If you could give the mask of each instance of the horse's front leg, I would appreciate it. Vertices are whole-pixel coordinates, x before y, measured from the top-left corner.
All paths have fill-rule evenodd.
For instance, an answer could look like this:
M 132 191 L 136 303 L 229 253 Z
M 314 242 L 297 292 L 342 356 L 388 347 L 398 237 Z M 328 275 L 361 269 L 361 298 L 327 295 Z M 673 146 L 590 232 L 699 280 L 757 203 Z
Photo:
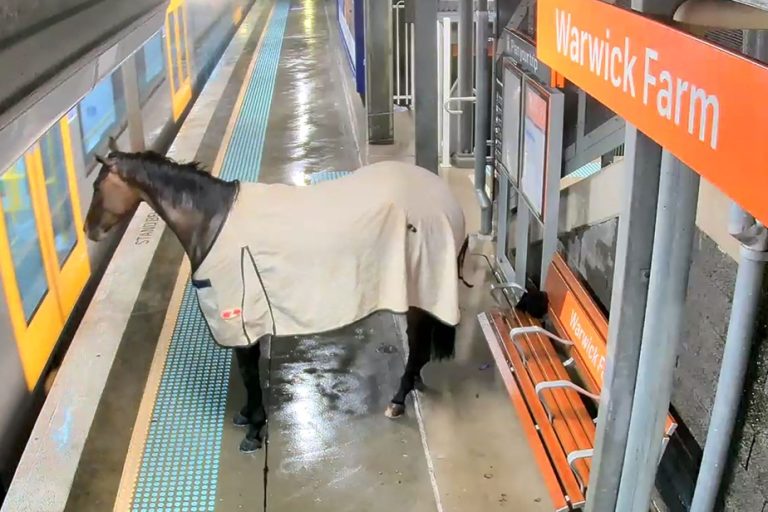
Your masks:
M 407 396 L 414 388 L 421 389 L 423 385 L 421 378 L 421 370 L 430 359 L 431 349 L 431 339 L 433 335 L 434 322 L 428 314 L 415 308 L 410 308 L 407 315 L 407 332 L 409 348 L 409 353 L 404 372 L 401 378 L 399 387 L 384 414 L 390 418 L 397 418 L 405 412 L 405 401 Z
M 266 412 L 264 407 L 259 372 L 260 344 L 256 343 L 251 346 L 235 349 L 239 369 L 247 394 L 247 403 L 234 418 L 234 423 L 239 426 L 247 426 L 248 430 L 240 445 L 240 452 L 251 453 L 261 448 L 263 440 L 262 431 L 266 423 Z

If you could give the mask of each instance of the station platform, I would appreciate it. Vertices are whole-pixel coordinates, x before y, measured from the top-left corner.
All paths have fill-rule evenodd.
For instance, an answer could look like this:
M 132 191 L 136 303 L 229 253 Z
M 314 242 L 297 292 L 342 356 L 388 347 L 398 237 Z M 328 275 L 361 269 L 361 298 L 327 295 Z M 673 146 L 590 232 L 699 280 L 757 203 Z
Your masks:
M 511 510 L 517 512 L 552 510 L 547 492 L 476 320 L 476 314 L 492 305 L 487 284 L 491 278 L 486 260 L 476 254 L 491 250 L 488 242 L 473 238 L 464 276 L 476 287 L 461 289 L 462 318 L 454 361 L 428 364 L 423 373 L 427 390 L 411 394 L 404 417 L 392 421 L 383 416 L 405 366 L 404 318 L 383 312 L 332 334 L 274 340 L 262 349 L 265 396 L 268 407 L 268 442 L 252 455 L 237 450 L 244 433 L 231 422 L 245 398 L 231 352 L 217 347 L 211 339 L 189 284 L 189 267 L 179 243 L 157 218 L 142 207 L 131 222 L 66 358 L 30 440 L 2 511 L 275 511 L 468 511 Z M 355 100 L 331 0 L 263 0 L 252 8 L 182 127 L 169 154 L 178 160 L 196 160 L 223 178 L 307 186 L 338 177 L 376 159 L 413 159 L 410 113 L 397 113 L 397 145 L 368 147 L 360 133 Z M 443 173 L 465 205 L 470 234 L 480 225 L 468 171 L 447 168 Z

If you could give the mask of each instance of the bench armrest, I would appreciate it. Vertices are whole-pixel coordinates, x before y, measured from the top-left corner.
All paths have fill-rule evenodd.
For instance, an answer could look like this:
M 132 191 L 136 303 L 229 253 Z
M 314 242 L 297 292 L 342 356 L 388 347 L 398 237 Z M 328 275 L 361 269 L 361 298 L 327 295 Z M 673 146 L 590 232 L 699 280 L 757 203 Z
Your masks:
M 522 294 L 526 293 L 527 290 L 522 286 L 517 283 L 513 282 L 501 282 L 497 283 L 490 283 L 490 293 L 492 298 L 500 305 L 499 297 L 494 293 L 500 290 L 503 292 L 504 290 L 511 289 L 512 290 L 511 294 L 515 302 L 517 302 Z
M 527 358 L 515 338 L 521 335 L 532 334 L 536 334 L 545 336 L 552 340 L 568 347 L 573 347 L 574 343 L 572 341 L 562 338 L 539 326 L 526 326 L 524 327 L 515 327 L 510 330 L 509 335 L 523 362 L 527 367 Z M 573 361 L 572 357 L 563 363 L 565 366 L 569 366 Z
M 600 396 L 590 392 L 568 380 L 557 380 L 553 381 L 547 381 L 538 383 L 535 387 L 535 390 L 537 397 L 542 404 L 551 423 L 553 416 L 548 406 L 541 396 L 541 392 L 548 389 L 555 389 L 566 388 L 571 389 L 579 393 L 592 399 L 599 405 Z
M 502 289 L 511 288 L 520 291 L 524 293 L 527 291 L 525 287 L 515 282 L 502 282 L 498 283 L 491 283 L 490 288 L 493 292 L 498 289 Z
M 581 476 L 575 467 L 575 462 L 582 459 L 589 458 L 593 458 L 594 449 L 583 449 L 581 450 L 577 450 L 570 452 L 567 456 L 567 460 L 570 467 L 572 471 L 576 477 L 578 482 L 582 489 L 582 490 L 586 489 L 587 482 L 584 482 Z

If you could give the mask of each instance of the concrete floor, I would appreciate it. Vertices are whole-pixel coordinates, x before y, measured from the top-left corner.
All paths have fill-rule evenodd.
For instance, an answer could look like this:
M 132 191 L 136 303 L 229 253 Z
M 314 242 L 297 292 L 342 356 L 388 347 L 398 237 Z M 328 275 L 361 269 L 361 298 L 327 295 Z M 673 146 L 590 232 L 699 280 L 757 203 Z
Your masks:
M 269 442 L 266 448 L 247 456 L 236 451 L 244 432 L 231 424 L 230 417 L 242 405 L 243 391 L 234 364 L 229 389 L 216 496 L 216 511 L 267 510 L 271 512 L 316 511 L 457 511 L 508 510 L 518 512 L 553 510 L 523 434 L 475 318 L 478 312 L 493 305 L 487 286 L 489 275 L 484 258 L 468 255 L 465 275 L 476 287 L 461 290 L 462 317 L 455 361 L 428 364 L 423 373 L 428 389 L 409 400 L 406 416 L 394 421 L 385 418 L 383 411 L 394 393 L 404 365 L 405 349 L 402 317 L 380 312 L 354 325 L 325 335 L 278 339 L 262 351 L 272 359 L 263 361 L 269 417 Z M 360 103 L 346 99 L 338 33 L 333 0 L 292 0 L 285 32 L 259 178 L 268 183 L 302 183 L 307 173 L 326 170 L 352 170 L 359 166 L 361 153 L 371 162 L 385 158 L 413 160 L 412 121 L 409 113 L 397 113 L 395 145 L 358 148 L 348 106 Z M 104 439 L 114 434 L 115 422 L 105 422 L 112 430 L 99 431 L 97 422 L 69 510 L 107 510 L 116 493 L 114 476 L 108 483 L 98 483 L 93 471 L 106 462 L 115 465 L 115 453 L 125 457 L 127 440 L 117 444 L 113 454 Z M 465 207 L 469 232 L 476 231 L 479 219 L 468 171 L 448 169 L 443 172 Z M 110 401 L 138 407 L 134 389 L 122 377 L 124 387 L 111 386 Z M 474 239 L 469 253 L 489 251 L 488 243 Z M 142 331 L 145 336 L 159 336 L 156 328 Z M 130 437 L 130 424 L 118 438 Z M 119 396 L 122 388 L 131 400 Z

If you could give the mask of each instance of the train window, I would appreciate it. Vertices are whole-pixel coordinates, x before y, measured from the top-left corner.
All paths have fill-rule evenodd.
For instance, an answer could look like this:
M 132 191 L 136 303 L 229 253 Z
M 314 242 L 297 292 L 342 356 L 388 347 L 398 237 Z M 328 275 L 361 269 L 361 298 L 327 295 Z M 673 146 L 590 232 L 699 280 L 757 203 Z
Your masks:
M 191 77 L 191 64 L 189 60 L 189 52 L 187 46 L 187 22 L 184 8 L 177 11 L 177 21 L 179 25 L 178 29 L 180 34 L 178 42 L 180 54 L 179 62 L 181 82 L 189 81 Z
M 125 100 L 123 94 L 120 71 L 118 69 L 109 76 L 104 78 L 78 105 L 82 135 L 83 149 L 89 164 L 94 162 L 94 156 L 97 152 L 102 151 L 106 148 L 106 143 L 109 135 L 115 135 L 120 132 L 125 118 Z
M 61 127 L 57 123 L 40 141 L 44 177 L 53 230 L 55 250 L 59 267 L 63 266 L 67 258 L 77 243 L 77 238 L 72 204 L 68 181 L 67 171 L 62 138 Z
M 137 54 L 137 64 L 138 84 L 142 105 L 144 105 L 158 85 L 164 78 L 163 72 L 165 68 L 165 64 L 163 50 L 163 35 L 162 30 L 152 36 Z
M 48 284 L 43 259 L 38 227 L 34 209 L 27 163 L 23 157 L 0 177 L 0 197 L 2 198 L 3 212 L 12 261 L 23 309 L 25 320 L 29 322 L 48 291 Z

